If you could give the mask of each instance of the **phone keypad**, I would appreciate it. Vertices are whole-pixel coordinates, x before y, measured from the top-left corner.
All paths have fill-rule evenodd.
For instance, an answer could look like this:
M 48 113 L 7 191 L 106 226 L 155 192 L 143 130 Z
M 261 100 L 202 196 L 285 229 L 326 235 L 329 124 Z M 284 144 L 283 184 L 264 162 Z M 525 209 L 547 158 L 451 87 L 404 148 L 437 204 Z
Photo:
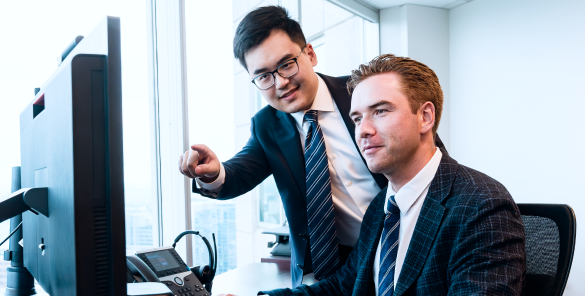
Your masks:
M 192 273 L 186 277 L 179 281 L 179 283 L 183 282 L 183 285 L 178 284 L 176 279 L 173 281 L 163 281 L 171 290 L 175 296 L 209 296 L 209 293 L 205 289 L 198 279 Z

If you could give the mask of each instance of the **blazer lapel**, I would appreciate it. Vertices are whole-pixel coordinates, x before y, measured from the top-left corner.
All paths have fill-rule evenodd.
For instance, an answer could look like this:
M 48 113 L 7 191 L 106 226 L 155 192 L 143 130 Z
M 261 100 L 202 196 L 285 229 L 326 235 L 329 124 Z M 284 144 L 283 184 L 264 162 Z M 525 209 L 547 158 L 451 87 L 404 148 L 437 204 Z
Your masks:
M 346 88 L 346 84 L 349 77 L 341 77 L 337 78 L 326 76 L 327 75 L 318 74 L 324 81 L 340 112 L 347 129 L 349 132 L 355 145 L 355 125 L 351 119 L 349 115 L 351 106 L 351 98 Z
M 427 258 L 441 223 L 445 208 L 442 204 L 443 200 L 447 197 L 454 181 L 458 163 L 449 157 L 445 150 L 441 149 L 443 154 L 440 165 L 434 178 L 431 183 L 427 196 L 424 202 L 416 224 L 401 272 L 399 276 L 394 295 L 399 296 L 404 294 L 417 278 L 421 271 Z
M 383 209 L 385 204 L 387 188 L 384 188 L 372 202 L 369 207 L 374 207 L 376 210 L 372 221 L 364 221 L 367 225 L 371 225 L 371 232 L 366 244 L 367 248 L 366 257 L 362 259 L 362 263 L 359 268 L 357 279 L 364 279 L 361 281 L 356 281 L 356 284 L 353 295 L 371 295 L 375 291 L 369 291 L 369 287 L 375 289 L 373 281 L 373 270 L 374 262 L 380 238 L 383 230 L 385 215 L 385 213 Z
M 304 155 L 300 141 L 300 135 L 295 125 L 294 119 L 290 115 L 278 110 L 276 114 L 279 120 L 276 120 L 271 126 L 272 131 L 274 138 L 283 154 L 284 157 L 302 193 L 306 195 L 305 164 Z
M 349 76 L 339 77 L 332 77 L 317 73 L 324 81 L 339 111 L 347 129 L 351 137 L 352 141 L 362 160 L 367 168 L 367 163 L 359 151 L 360 150 L 355 141 L 355 125 L 349 116 L 351 105 L 351 97 L 346 87 Z M 388 180 L 381 174 L 372 174 L 373 178 L 381 189 L 385 188 L 388 184 Z

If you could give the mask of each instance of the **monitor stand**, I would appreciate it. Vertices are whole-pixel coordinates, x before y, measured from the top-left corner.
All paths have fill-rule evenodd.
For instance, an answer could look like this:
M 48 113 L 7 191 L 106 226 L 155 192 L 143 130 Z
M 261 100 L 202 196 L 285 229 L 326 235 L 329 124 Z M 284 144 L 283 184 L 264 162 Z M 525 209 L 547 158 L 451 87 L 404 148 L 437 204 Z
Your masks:
M 4 260 L 11 261 L 11 266 L 7 267 L 7 284 L 6 291 L 4 295 L 25 296 L 33 295 L 37 294 L 34 285 L 34 279 L 26 267 L 24 267 L 23 256 L 23 248 L 19 243 L 22 238 L 22 227 L 10 238 L 9 245 L 9 250 L 4 252 Z M 20 167 L 12 167 L 12 193 L 21 189 L 21 176 Z M 22 214 L 18 214 L 10 219 L 10 227 L 11 233 L 22 221 Z

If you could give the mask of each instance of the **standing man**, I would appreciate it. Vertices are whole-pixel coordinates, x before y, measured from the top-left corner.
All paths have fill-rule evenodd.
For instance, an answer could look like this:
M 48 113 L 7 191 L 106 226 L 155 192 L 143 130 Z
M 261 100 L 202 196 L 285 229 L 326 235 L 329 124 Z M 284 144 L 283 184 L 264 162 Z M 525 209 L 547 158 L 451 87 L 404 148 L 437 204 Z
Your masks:
M 333 273 L 345 262 L 357 240 L 363 216 L 369 204 L 379 191 L 388 185 L 383 174 L 371 174 L 357 148 L 354 138 L 354 124 L 349 117 L 351 98 L 346 89 L 347 77 L 331 77 L 313 72 L 313 67 L 317 65 L 317 57 L 311 44 L 307 44 L 299 24 L 290 18 L 284 8 L 276 6 L 267 6 L 251 11 L 239 24 L 234 39 L 234 55 L 248 72 L 252 81 L 269 104 L 252 118 L 251 136 L 244 148 L 231 159 L 221 164 L 211 149 L 204 145 L 196 144 L 180 158 L 179 166 L 182 173 L 189 178 L 194 178 L 193 191 L 205 196 L 222 200 L 236 197 L 251 190 L 272 174 L 279 190 L 290 228 L 292 282 L 294 287 L 301 284 L 303 274 L 314 272 L 316 279 L 320 280 Z

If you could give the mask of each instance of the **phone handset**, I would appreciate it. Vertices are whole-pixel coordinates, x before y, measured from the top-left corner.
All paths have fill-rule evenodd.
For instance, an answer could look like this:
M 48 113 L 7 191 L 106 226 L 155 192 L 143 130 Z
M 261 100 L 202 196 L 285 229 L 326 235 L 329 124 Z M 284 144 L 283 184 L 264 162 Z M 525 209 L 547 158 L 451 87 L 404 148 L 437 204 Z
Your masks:
M 148 267 L 146 263 L 136 256 L 130 255 L 131 256 L 126 256 L 128 273 L 127 271 L 127 279 L 129 283 L 134 282 L 139 282 L 137 283 L 146 282 L 160 282 L 160 281 L 156 274 Z

